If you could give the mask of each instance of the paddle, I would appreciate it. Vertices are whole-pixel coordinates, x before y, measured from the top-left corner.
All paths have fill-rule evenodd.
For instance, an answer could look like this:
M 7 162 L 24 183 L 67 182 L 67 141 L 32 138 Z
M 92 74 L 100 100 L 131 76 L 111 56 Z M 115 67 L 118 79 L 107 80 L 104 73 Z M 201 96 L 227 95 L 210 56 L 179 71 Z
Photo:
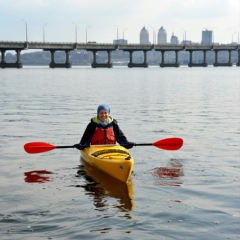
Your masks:
M 183 144 L 183 140 L 180 138 L 175 138 L 177 137 L 173 138 L 169 138 L 163 139 L 153 143 L 145 143 L 135 144 L 135 146 L 153 146 L 157 147 L 161 149 L 168 150 L 177 150 L 181 148 Z M 56 146 L 48 143 L 42 142 L 31 142 L 24 145 L 24 148 L 27 153 L 32 154 L 40 153 L 50 151 L 56 148 L 75 148 L 75 146 L 74 145 L 70 146 Z M 96 146 L 115 146 L 113 145 L 93 145 Z M 121 146 L 127 146 L 127 144 L 121 144 Z

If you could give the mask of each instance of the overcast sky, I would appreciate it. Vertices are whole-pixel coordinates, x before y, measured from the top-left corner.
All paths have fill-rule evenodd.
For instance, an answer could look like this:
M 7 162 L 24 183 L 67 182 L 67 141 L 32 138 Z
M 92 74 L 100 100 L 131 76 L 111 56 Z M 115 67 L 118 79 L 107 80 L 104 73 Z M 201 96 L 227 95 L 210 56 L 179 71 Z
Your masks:
M 153 42 L 153 30 L 157 33 L 161 25 L 167 32 L 168 43 L 173 32 L 182 42 L 184 33 L 186 31 L 186 39 L 195 42 L 201 42 L 201 33 L 203 29 L 213 30 L 214 34 L 214 42 L 225 43 L 229 43 L 233 40 L 237 43 L 240 32 L 240 0 L 0 0 L 0 40 L 9 41 L 26 41 L 25 27 L 27 23 L 28 41 L 43 41 L 43 28 L 45 33 L 45 40 L 51 42 L 74 42 L 76 38 L 76 27 L 77 29 L 77 42 L 86 42 L 86 34 L 87 36 L 87 41 L 95 41 L 101 43 L 112 43 L 113 39 L 117 39 L 117 29 L 119 38 L 124 38 L 130 43 L 139 43 L 139 37 L 141 29 L 145 26 L 149 32 L 151 42 Z

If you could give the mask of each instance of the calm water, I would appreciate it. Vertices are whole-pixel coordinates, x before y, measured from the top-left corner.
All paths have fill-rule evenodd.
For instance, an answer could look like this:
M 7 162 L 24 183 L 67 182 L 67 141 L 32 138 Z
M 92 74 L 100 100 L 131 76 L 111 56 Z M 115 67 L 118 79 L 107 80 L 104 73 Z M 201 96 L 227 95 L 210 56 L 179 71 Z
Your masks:
M 212 67 L 202 68 L 167 68 L 151 67 L 147 69 L 129 69 L 125 67 L 115 67 L 111 69 L 93 69 L 86 67 L 67 69 L 27 68 L 20 69 L 0 69 L 0 129 L 0 239 L 148 239 L 240 239 L 240 121 L 240 68 L 236 67 L 216 68 Z M 184 146 L 178 151 L 165 151 L 152 146 L 131 148 L 135 163 L 131 181 L 127 184 L 120 183 L 82 163 L 77 149 L 57 149 L 41 154 L 29 155 L 22 149 L 25 142 L 42 141 L 58 145 L 71 145 L 78 142 L 90 118 L 96 114 L 96 109 L 99 103 L 109 104 L 112 116 L 117 119 L 122 129 L 130 141 L 141 143 L 149 143 L 165 138 L 176 136 L 184 139 Z

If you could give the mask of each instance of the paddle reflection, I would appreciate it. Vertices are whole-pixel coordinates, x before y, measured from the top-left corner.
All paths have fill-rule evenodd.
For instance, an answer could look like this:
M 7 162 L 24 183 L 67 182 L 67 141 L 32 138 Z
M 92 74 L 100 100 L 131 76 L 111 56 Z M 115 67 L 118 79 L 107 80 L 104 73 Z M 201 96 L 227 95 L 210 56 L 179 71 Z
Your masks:
M 49 175 L 53 173 L 51 171 L 43 170 L 32 170 L 34 171 L 25 172 L 24 174 L 25 176 L 24 181 L 28 183 L 40 183 L 51 182 L 52 180 L 51 176 Z
M 177 186 L 181 186 L 182 182 L 180 181 L 179 180 L 180 177 L 184 176 L 183 167 L 183 166 L 179 160 L 175 159 L 170 159 L 170 160 L 167 166 L 165 167 L 158 167 L 154 169 L 153 174 L 157 177 L 161 179 L 156 182 L 156 185 L 162 185 Z
M 134 206 L 133 197 L 133 184 L 131 178 L 126 184 L 94 168 L 86 163 L 81 159 L 82 166 L 80 164 L 76 177 L 82 177 L 86 180 L 86 184 L 78 186 L 84 188 L 88 194 L 93 195 L 94 204 L 99 211 L 105 211 L 104 207 L 108 207 L 108 197 L 116 198 L 120 204 L 116 204 L 114 207 L 118 208 L 122 211 L 133 210 Z

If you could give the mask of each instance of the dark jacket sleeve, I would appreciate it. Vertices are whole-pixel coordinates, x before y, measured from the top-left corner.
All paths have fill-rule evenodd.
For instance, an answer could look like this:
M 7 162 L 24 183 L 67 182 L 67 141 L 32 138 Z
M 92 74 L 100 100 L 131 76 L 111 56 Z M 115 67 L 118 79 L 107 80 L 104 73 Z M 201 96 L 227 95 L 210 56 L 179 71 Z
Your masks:
M 120 128 L 118 124 L 117 120 L 114 119 L 113 122 L 113 127 L 114 133 L 116 137 L 116 141 L 120 144 L 127 144 L 128 142 L 127 138 L 126 137 Z
M 91 140 L 92 137 L 95 131 L 96 127 L 96 125 L 92 122 L 90 122 L 87 126 L 81 139 L 80 142 L 81 145 L 85 145 L 88 146 L 90 144 Z

